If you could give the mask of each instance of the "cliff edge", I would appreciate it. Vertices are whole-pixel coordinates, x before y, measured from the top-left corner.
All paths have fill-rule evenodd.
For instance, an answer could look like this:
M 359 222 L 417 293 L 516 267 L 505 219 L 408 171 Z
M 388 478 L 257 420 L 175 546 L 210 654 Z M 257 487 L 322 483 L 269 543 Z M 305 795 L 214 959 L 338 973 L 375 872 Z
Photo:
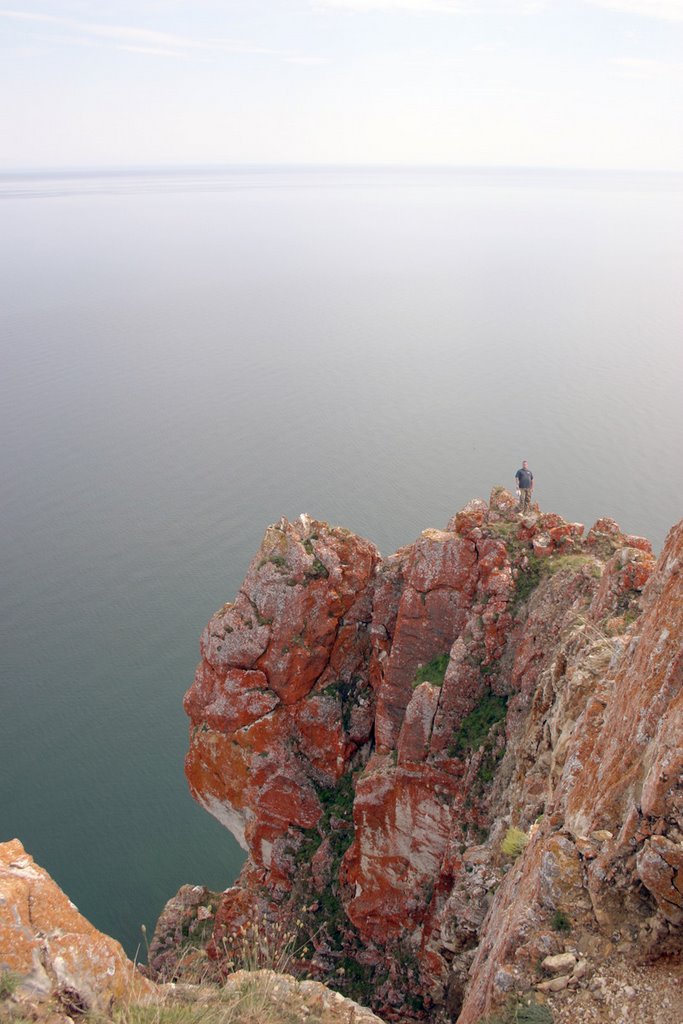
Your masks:
M 683 594 L 683 522 L 672 529 L 658 562 L 645 539 L 624 534 L 611 519 L 600 519 L 589 531 L 550 512 L 519 517 L 512 495 L 497 487 L 488 502 L 473 500 L 441 530 L 427 530 L 411 545 L 384 560 L 370 542 L 306 516 L 269 527 L 236 599 L 213 616 L 201 638 L 201 662 L 184 704 L 192 724 L 186 771 L 193 796 L 235 834 L 249 854 L 236 886 L 187 910 L 182 942 L 168 924 L 154 936 L 152 964 L 177 975 L 200 922 L 207 953 L 218 970 L 234 967 L 234 938 L 251 922 L 295 930 L 300 941 L 299 967 L 376 1009 L 385 1019 L 476 1022 L 504 1007 L 557 1005 L 586 990 L 611 956 L 627 964 L 668 955 L 678 971 L 683 921 Z

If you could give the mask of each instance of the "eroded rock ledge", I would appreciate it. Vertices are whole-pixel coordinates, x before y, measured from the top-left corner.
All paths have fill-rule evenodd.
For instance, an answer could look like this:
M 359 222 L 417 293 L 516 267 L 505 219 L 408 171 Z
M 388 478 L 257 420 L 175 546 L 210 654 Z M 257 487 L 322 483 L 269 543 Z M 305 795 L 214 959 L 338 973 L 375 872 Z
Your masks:
M 624 534 L 611 519 L 600 519 L 589 531 L 550 512 L 519 518 L 512 495 L 497 487 L 488 503 L 475 499 L 441 530 L 426 530 L 416 542 L 384 560 L 370 542 L 305 516 L 269 528 L 236 599 L 215 614 L 201 638 L 201 664 L 185 700 L 192 733 L 185 769 L 194 797 L 237 835 L 249 855 L 236 886 L 204 906 L 202 929 L 210 921 L 208 952 L 217 966 L 229 960 L 232 936 L 241 925 L 259 918 L 297 927 L 307 947 L 300 967 L 375 1008 L 386 1020 L 453 1020 L 473 1024 L 498 1004 L 517 997 L 544 999 L 582 985 L 605 956 L 680 953 L 683 918 L 683 676 L 682 523 L 672 529 L 657 565 L 647 540 Z M 183 948 L 166 937 L 158 933 L 152 954 L 167 971 L 182 971 Z M 574 958 L 570 970 L 549 974 L 542 961 L 564 953 Z

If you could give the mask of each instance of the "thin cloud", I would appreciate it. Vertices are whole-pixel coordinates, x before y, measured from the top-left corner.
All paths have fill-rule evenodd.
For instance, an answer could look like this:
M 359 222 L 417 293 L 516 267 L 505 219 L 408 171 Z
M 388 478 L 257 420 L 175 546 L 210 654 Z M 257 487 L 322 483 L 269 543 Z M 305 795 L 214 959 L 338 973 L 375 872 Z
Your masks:
M 642 80 L 653 80 L 665 78 L 683 79 L 683 65 L 664 62 L 649 58 L 625 57 L 621 58 L 613 58 L 610 63 L 619 73 L 628 78 Z
M 587 3 L 620 13 L 634 14 L 669 21 L 683 21 L 683 2 L 679 0 L 585 0 Z
M 122 46 L 116 47 L 121 51 L 144 55 L 155 56 L 166 58 L 185 59 L 185 55 L 180 52 L 172 50 L 140 46 L 129 46 Z
M 317 66 L 329 63 L 328 58 L 313 56 L 307 56 L 303 55 L 299 56 L 288 56 L 283 59 L 288 63 L 303 65 Z
M 140 53 L 181 57 L 201 52 L 219 52 L 237 54 L 264 55 L 287 59 L 297 56 L 292 53 L 230 40 L 212 40 L 179 35 L 132 26 L 89 22 L 37 12 L 22 12 L 10 9 L 0 9 L 0 17 L 12 20 L 53 26 L 87 40 L 102 40 L 117 44 L 117 49 L 125 49 Z
M 514 13 L 525 15 L 533 13 L 546 7 L 547 0 L 311 0 L 312 6 L 315 10 L 342 10 L 358 13 L 382 12 L 389 13 L 464 15 L 499 12 Z
M 313 7 L 319 9 L 339 9 L 362 13 L 377 11 L 397 11 L 417 13 L 435 13 L 456 14 L 467 13 L 474 9 L 474 3 L 464 0 L 423 0 L 313 0 Z
M 37 12 L 21 12 L 9 9 L 0 9 L 0 16 L 14 20 L 49 25 L 86 36 L 134 43 L 154 45 L 187 49 L 203 45 L 198 41 L 187 37 L 124 25 L 108 25 L 89 22 Z

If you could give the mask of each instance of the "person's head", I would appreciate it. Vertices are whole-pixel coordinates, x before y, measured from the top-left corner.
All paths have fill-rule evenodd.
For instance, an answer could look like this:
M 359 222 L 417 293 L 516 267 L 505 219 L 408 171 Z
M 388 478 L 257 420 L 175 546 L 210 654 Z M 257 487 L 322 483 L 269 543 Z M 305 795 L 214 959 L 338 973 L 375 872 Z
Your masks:
M 522 465 L 524 469 L 528 468 L 528 464 L 527 460 L 523 460 Z

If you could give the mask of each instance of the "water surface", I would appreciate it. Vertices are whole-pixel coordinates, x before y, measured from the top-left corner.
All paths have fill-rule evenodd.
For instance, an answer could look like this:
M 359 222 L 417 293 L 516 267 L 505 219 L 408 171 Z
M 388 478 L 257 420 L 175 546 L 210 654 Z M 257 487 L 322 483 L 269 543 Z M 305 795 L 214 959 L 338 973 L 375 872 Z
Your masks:
M 226 887 L 242 863 L 236 843 L 187 794 L 181 767 L 188 737 L 181 696 L 193 678 L 199 631 L 214 610 L 234 595 L 267 523 L 305 511 L 367 535 L 387 554 L 501 482 L 510 485 L 523 457 L 534 469 L 541 506 L 588 525 L 603 514 L 660 545 L 681 512 L 681 315 L 683 311 L 683 180 L 675 176 L 509 171 L 254 169 L 101 175 L 5 176 L 0 179 L 1 343 L 0 403 L 2 504 L 0 839 L 18 836 L 92 921 L 136 951 L 141 922 L 151 928 L 164 901 L 185 881 Z

